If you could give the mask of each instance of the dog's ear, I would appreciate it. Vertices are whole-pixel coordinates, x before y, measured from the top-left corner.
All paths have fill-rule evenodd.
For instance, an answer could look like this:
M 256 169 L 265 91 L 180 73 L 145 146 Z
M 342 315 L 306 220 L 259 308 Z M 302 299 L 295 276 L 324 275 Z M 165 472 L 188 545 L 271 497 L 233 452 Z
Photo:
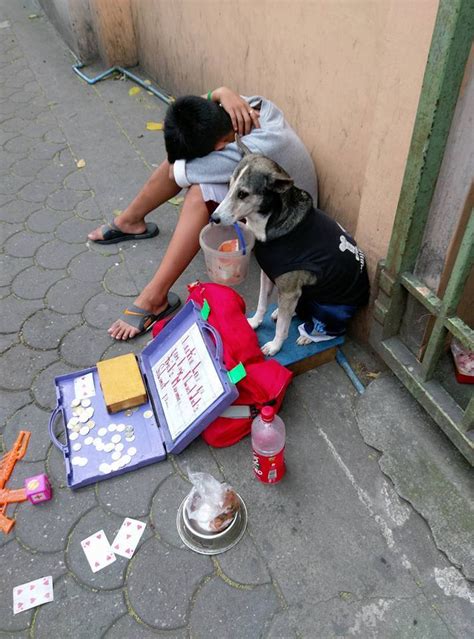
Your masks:
M 281 169 L 273 171 L 268 177 L 268 184 L 271 189 L 279 193 L 283 193 L 289 189 L 294 185 L 294 181 L 286 172 Z
M 251 154 L 251 152 L 242 141 L 240 136 L 236 132 L 235 136 L 235 140 L 237 145 L 243 156 L 245 156 Z

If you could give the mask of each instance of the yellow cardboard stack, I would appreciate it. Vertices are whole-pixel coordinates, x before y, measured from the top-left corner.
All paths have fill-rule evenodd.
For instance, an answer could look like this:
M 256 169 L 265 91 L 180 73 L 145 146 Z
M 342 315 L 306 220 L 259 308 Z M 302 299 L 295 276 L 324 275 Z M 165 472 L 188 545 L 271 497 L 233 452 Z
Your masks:
M 147 399 L 147 394 L 138 365 L 135 355 L 132 353 L 129 354 L 98 362 L 97 367 L 101 386 L 105 403 L 109 412 L 114 413 L 143 404 Z

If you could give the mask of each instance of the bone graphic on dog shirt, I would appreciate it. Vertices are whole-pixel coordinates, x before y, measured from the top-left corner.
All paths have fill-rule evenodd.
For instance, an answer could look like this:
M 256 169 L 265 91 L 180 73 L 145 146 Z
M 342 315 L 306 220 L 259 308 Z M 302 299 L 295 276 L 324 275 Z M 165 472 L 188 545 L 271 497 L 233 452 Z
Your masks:
M 341 235 L 340 238 L 339 250 L 343 253 L 346 249 L 353 253 L 357 261 L 359 261 L 359 252 L 356 246 L 350 243 L 344 235 Z

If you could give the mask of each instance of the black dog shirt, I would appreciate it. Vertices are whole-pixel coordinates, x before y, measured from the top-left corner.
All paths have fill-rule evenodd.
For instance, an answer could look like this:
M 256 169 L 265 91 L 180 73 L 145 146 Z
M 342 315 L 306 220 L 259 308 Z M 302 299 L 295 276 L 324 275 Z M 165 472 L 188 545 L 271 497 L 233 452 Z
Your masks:
M 272 281 L 282 274 L 294 271 L 305 270 L 314 273 L 317 278 L 316 284 L 303 288 L 303 296 L 307 299 L 311 298 L 322 304 L 329 304 L 362 306 L 368 303 L 369 296 L 369 283 L 364 254 L 357 246 L 354 240 L 338 223 L 318 209 L 312 208 L 298 226 L 289 233 L 272 241 L 264 242 L 256 241 L 255 246 L 256 259 L 262 269 Z

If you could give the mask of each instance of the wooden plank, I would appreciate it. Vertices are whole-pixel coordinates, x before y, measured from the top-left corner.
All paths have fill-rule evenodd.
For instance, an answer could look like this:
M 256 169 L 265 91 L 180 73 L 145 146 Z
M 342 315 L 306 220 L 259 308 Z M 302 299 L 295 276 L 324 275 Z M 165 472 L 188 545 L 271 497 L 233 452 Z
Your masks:
M 333 347 L 300 360 L 292 364 L 287 365 L 286 367 L 293 372 L 295 376 L 306 372 L 334 360 L 336 356 L 337 347 Z
M 94 26 L 97 36 L 99 49 L 103 62 L 107 67 L 114 66 L 132 67 L 138 64 L 138 54 L 130 0 L 89 0 L 91 9 Z

